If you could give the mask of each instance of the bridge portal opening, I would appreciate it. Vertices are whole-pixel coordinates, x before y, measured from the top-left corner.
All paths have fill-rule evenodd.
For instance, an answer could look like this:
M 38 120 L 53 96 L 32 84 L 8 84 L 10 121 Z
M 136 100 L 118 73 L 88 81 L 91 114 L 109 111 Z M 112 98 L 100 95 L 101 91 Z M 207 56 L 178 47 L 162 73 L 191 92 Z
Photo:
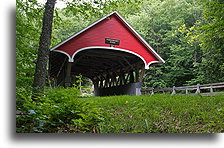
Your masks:
M 50 57 L 50 68 L 49 66 L 50 77 L 55 80 L 55 84 L 58 85 L 68 87 L 72 86 L 72 82 L 74 81 L 74 76 L 82 74 L 81 75 L 90 79 L 91 79 L 94 85 L 94 92 L 95 96 L 116 95 L 127 94 L 136 95 L 140 95 L 140 90 L 144 72 L 145 68 L 145 65 L 141 58 L 137 56 L 127 52 L 116 50 L 112 50 L 100 48 L 101 49 L 95 48 L 91 48 L 93 49 L 83 50 L 77 53 L 74 57 L 74 62 L 69 62 L 68 57 L 61 53 L 57 52 L 51 52 Z

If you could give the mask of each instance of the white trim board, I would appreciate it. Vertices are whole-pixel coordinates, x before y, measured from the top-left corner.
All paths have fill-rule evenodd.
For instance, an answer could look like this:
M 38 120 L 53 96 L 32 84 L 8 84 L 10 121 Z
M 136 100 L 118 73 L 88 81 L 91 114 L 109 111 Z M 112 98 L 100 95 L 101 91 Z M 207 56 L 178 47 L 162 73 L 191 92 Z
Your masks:
M 73 52 L 72 58 L 70 55 L 63 51 L 57 50 L 53 50 L 56 52 L 62 53 L 66 55 L 68 57 L 69 61 L 70 62 L 74 62 L 75 55 L 76 55 L 80 52 L 86 50 L 94 49 L 98 49 L 111 50 L 120 51 L 132 54 L 138 57 L 144 62 L 145 68 L 145 69 L 149 69 L 149 67 L 150 65 L 155 63 L 159 63 L 159 61 L 152 61 L 147 64 L 144 58 L 138 54 L 134 52 L 124 49 L 120 48 L 109 47 L 97 46 L 91 46 L 93 47 L 88 47 L 82 48 L 78 50 L 74 53 Z

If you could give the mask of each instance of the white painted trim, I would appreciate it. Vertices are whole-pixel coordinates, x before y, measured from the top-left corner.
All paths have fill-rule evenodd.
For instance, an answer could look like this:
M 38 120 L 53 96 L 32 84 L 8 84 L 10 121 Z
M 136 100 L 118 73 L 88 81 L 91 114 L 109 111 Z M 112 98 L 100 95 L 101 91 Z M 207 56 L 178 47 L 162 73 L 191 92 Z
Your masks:
M 147 66 L 149 70 L 149 66 L 152 64 L 160 63 L 160 61 L 152 61 L 150 62 L 149 62 Z
M 138 54 L 134 52 L 124 49 L 120 48 L 109 47 L 99 46 L 90 46 L 92 47 L 88 47 L 82 48 L 76 51 L 72 56 L 72 60 L 74 61 L 74 59 L 75 55 L 84 50 L 97 49 L 113 50 L 116 50 L 129 53 L 139 57 L 144 63 L 145 67 L 145 69 L 149 69 L 149 65 L 153 62 L 159 62 L 157 61 L 153 61 L 148 64 L 146 62 L 144 58 Z
M 68 59 L 69 62 L 74 62 L 73 58 L 67 53 L 63 51 L 59 50 L 53 50 L 54 52 L 58 52 L 64 54 L 68 57 L 69 61 Z
M 67 61 L 72 62 L 74 62 L 74 59 L 75 55 L 84 50 L 95 49 L 104 49 L 109 50 L 107 49 L 112 50 L 116 50 L 129 53 L 139 57 L 144 63 L 145 67 L 145 69 L 149 69 L 149 66 L 152 64 L 156 63 L 160 63 L 160 61 L 151 61 L 151 62 L 147 64 L 144 58 L 138 54 L 134 52 L 124 49 L 120 48 L 109 47 L 99 46 L 90 46 L 92 47 L 88 47 L 82 48 L 78 50 L 74 53 L 73 53 L 72 57 L 67 53 L 63 51 L 59 50 L 53 50 L 54 52 L 58 52 L 66 55 L 67 56 L 69 60 Z

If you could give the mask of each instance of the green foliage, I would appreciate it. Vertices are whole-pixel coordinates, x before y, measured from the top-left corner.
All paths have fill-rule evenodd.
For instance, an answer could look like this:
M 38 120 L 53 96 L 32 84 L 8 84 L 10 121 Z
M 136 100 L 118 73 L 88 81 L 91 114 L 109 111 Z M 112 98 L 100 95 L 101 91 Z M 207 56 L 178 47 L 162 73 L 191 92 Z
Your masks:
M 195 77 L 198 71 L 194 71 L 194 63 L 200 61 L 199 55 L 200 51 L 196 45 L 190 45 L 187 37 L 185 36 L 187 35 L 189 36 L 191 32 L 185 33 L 186 28 L 192 28 L 200 16 L 202 10 L 200 8 L 198 4 L 193 1 L 181 0 L 182 1 L 171 0 L 159 1 L 152 0 L 148 1 L 145 1 L 142 6 L 142 11 L 138 15 L 134 15 L 129 17 L 129 21 L 140 34 L 162 57 L 166 63 L 155 67 L 150 67 L 150 71 L 146 71 L 144 86 L 145 88 L 154 87 L 165 87 L 180 86 L 188 83 L 191 79 Z M 179 28 L 183 27 L 182 30 Z
M 199 72 L 199 73 L 196 79 L 198 79 L 202 81 L 202 83 L 206 83 L 223 81 L 224 79 L 223 62 L 224 64 L 224 48 L 223 44 L 224 40 L 224 31 L 223 33 L 224 25 L 224 20 L 223 16 L 224 10 L 224 3 L 221 1 L 207 1 L 209 0 L 201 1 L 199 0 L 201 5 L 202 5 L 203 10 L 203 14 L 201 20 L 198 21 L 197 26 L 193 35 L 194 38 L 196 36 L 202 51 L 202 58 L 201 63 L 195 65 Z
M 17 0 L 16 3 L 16 80 L 17 92 L 21 92 L 26 90 L 30 90 L 32 85 L 33 79 L 32 77 L 34 73 L 35 68 L 35 64 L 34 61 L 36 58 L 37 50 L 38 46 L 38 42 L 41 26 L 41 22 L 43 9 L 43 5 L 39 4 L 36 0 L 30 1 L 25 1 Z
M 21 97 L 17 99 L 18 104 L 16 105 L 19 106 L 19 102 L 23 101 L 19 110 L 23 112 L 23 115 L 17 115 L 17 132 L 21 133 L 34 132 L 43 133 L 54 132 L 65 133 L 69 132 L 76 133 L 94 132 L 98 132 L 97 125 L 99 122 L 103 120 L 103 116 L 101 110 L 95 107 L 95 105 L 90 102 L 85 102 L 81 100 L 77 99 L 77 96 L 79 91 L 75 88 L 66 88 L 68 89 L 60 88 L 55 89 L 51 89 L 47 90 L 44 98 L 39 98 L 40 102 L 33 101 L 29 98 Z

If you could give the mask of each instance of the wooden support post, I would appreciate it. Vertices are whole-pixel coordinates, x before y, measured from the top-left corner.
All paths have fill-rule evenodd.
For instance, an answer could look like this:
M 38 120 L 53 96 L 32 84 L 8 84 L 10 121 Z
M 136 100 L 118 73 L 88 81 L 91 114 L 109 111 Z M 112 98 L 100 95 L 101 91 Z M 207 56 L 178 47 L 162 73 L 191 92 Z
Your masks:
M 140 76 L 139 81 L 142 82 L 143 82 L 143 80 L 145 72 L 145 68 L 143 66 L 140 73 Z
M 124 73 L 122 73 L 119 75 L 120 81 L 120 86 L 124 84 Z
M 81 95 L 82 93 L 82 86 L 81 88 L 82 84 L 82 81 L 80 81 L 79 84 L 79 88 Z
M 65 87 L 71 87 L 71 74 L 72 62 L 68 62 L 66 72 L 65 83 Z
M 197 84 L 197 89 L 195 93 L 198 94 L 200 94 L 200 84 Z
M 116 86 L 116 74 L 114 73 L 112 73 L 112 79 L 111 77 L 112 86 Z
M 103 78 L 101 76 L 100 83 L 100 88 L 103 88 Z
M 139 82 L 139 69 L 135 71 L 135 82 Z
M 187 87 L 186 89 L 186 95 L 188 95 L 189 94 L 188 89 Z
M 213 94 L 214 90 L 213 92 L 213 88 L 214 87 L 210 86 L 210 93 Z
M 130 78 L 130 83 L 134 83 L 134 75 L 133 71 L 131 71 L 129 72 Z
M 155 95 L 154 94 L 154 89 L 152 89 L 150 97 L 151 96 Z
M 100 88 L 100 80 L 98 80 L 97 83 L 97 88 Z
M 99 75 L 100 83 L 100 88 L 104 88 L 105 83 L 104 82 L 105 78 L 103 74 L 101 74 Z
M 93 80 L 94 88 L 99 88 L 99 82 L 100 81 L 96 80 L 94 82 Z
M 99 88 L 99 84 L 100 80 L 97 76 L 92 79 L 92 80 L 95 88 Z
M 173 86 L 172 94 L 170 95 L 175 95 L 176 93 L 175 86 Z
M 130 76 L 129 73 L 128 73 L 124 80 L 124 84 L 125 86 L 128 82 L 129 76 Z
M 110 74 L 108 74 L 108 87 L 111 87 L 112 85 L 112 78 Z
M 107 88 L 109 84 L 109 74 L 106 74 L 105 82 L 104 87 L 105 88 Z
M 119 86 L 120 78 L 120 76 L 118 76 L 118 79 L 116 76 L 116 86 Z

